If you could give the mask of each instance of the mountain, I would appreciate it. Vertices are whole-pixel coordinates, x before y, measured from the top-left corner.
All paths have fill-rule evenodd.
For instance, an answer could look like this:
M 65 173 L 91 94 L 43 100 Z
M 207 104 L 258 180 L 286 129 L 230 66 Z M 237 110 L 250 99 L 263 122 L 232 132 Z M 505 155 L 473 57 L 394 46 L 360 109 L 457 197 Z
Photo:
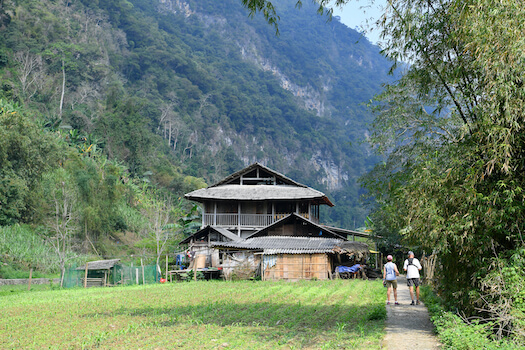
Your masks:
M 294 0 L 279 1 L 276 5 L 280 16 L 279 35 L 259 15 L 251 19 L 238 0 L 207 0 L 191 1 L 169 0 L 79 0 L 57 1 L 29 0 L 4 0 L 0 5 L 0 97 L 17 101 L 46 122 L 55 121 L 92 138 L 109 158 L 125 163 L 131 177 L 146 177 L 151 181 L 180 195 L 185 189 L 180 173 L 200 177 L 211 183 L 255 161 L 262 163 L 299 181 L 326 192 L 337 206 L 322 214 L 322 221 L 348 228 L 360 227 L 367 213 L 359 203 L 359 187 L 355 180 L 377 161 L 361 141 L 366 139 L 367 125 L 372 119 L 364 104 L 389 80 L 387 73 L 390 65 L 379 53 L 379 48 L 371 44 L 359 33 L 334 20 L 318 15 L 313 4 L 305 3 L 301 9 L 296 9 Z

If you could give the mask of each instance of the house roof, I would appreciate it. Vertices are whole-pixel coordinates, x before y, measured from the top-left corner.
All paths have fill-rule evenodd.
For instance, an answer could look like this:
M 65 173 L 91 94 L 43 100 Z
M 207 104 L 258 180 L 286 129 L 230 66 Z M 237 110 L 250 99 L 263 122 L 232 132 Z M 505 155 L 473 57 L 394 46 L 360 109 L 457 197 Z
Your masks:
M 324 253 L 333 253 L 333 248 L 342 243 L 342 240 L 334 238 L 306 237 L 272 236 L 266 236 L 264 237 L 259 237 L 249 238 L 233 242 L 225 242 L 215 243 L 213 247 L 222 248 L 231 248 L 247 250 L 255 250 L 262 251 L 266 254 L 301 254 Z
M 88 262 L 88 270 L 105 270 L 113 268 L 120 260 L 121 259 L 111 259 L 107 260 L 101 260 Z M 85 270 L 86 266 L 87 265 L 83 265 L 79 267 L 78 266 L 77 270 Z
M 367 244 L 362 242 L 348 241 L 343 241 L 333 248 L 333 251 L 339 254 L 345 254 L 350 257 L 354 257 L 358 260 L 362 260 L 370 252 L 370 248 Z
M 200 202 L 207 200 L 253 201 L 270 200 L 311 200 L 320 204 L 333 205 L 326 195 L 323 193 L 291 179 L 277 172 L 258 163 L 255 163 L 228 176 L 222 180 L 206 188 L 196 190 L 186 194 L 185 198 L 195 201 Z
M 317 224 L 307 219 L 302 216 L 295 213 L 292 213 L 277 221 L 272 224 L 261 229 L 257 231 L 248 237 L 246 238 L 251 238 L 263 236 L 267 236 L 269 230 L 275 227 L 283 225 L 291 221 L 296 220 L 306 224 L 311 227 L 313 233 L 317 236 L 323 236 L 323 238 L 334 238 L 342 240 L 346 240 L 346 237 L 338 234 L 330 230 L 323 226 Z
M 285 185 L 223 185 L 218 187 L 211 187 L 195 190 L 185 195 L 185 198 L 199 202 L 206 200 L 223 200 L 246 201 L 277 200 L 299 200 L 303 199 L 316 200 L 321 204 L 333 205 L 325 194 L 309 187 L 300 187 Z
M 276 171 L 256 162 L 243 169 L 236 172 L 228 176 L 216 183 L 208 187 L 214 187 L 224 185 L 229 183 L 233 180 L 238 178 L 245 174 L 250 172 L 258 168 L 263 170 L 268 173 L 272 175 L 277 179 L 281 180 L 285 184 L 297 186 L 302 187 L 308 187 L 305 185 L 297 182 Z
M 326 225 L 321 225 L 321 226 L 326 228 L 333 232 L 334 232 L 345 237 L 349 235 L 353 236 L 369 238 L 373 238 L 371 237 L 373 236 L 368 233 L 351 230 L 340 228 L 330 226 Z
M 190 243 L 191 239 L 197 240 L 204 237 L 209 234 L 210 231 L 214 231 L 233 241 L 238 240 L 241 238 L 226 229 L 218 227 L 213 227 L 208 225 L 187 238 L 180 242 L 180 244 L 185 244 Z

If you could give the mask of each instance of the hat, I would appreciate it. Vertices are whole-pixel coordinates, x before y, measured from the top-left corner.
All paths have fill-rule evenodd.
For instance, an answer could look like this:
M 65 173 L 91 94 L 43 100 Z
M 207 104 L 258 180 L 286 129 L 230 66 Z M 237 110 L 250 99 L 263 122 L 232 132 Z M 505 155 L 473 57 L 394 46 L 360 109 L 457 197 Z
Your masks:
M 392 255 L 389 255 L 386 257 L 388 261 L 392 261 L 393 259 Z
M 408 256 L 412 255 L 416 255 L 411 251 L 409 251 L 408 254 Z

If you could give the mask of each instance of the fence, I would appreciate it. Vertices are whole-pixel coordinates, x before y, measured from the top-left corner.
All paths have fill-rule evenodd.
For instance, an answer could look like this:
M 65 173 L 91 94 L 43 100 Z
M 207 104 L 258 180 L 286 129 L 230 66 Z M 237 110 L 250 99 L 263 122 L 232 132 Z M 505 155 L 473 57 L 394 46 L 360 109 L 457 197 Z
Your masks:
M 77 287 L 114 286 L 140 284 L 148 284 L 159 283 L 161 276 L 157 265 L 129 266 L 122 264 L 117 264 L 110 269 L 98 270 L 88 270 L 87 278 L 85 281 L 86 273 L 84 269 L 73 266 L 66 270 L 64 277 L 64 287 L 67 288 Z

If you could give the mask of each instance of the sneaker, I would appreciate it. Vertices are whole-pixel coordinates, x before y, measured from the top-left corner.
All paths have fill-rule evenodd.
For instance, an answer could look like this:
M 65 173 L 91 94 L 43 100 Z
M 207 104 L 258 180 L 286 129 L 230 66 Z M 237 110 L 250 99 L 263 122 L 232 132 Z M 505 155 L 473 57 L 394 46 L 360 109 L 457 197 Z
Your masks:
M 395 305 L 399 305 L 399 303 L 397 302 L 395 302 Z
M 416 302 L 416 305 L 420 305 L 420 301 L 418 299 Z
M 390 305 L 390 302 L 388 300 L 387 305 Z
M 410 305 L 415 305 L 415 303 L 413 299 L 412 302 L 411 301 Z

